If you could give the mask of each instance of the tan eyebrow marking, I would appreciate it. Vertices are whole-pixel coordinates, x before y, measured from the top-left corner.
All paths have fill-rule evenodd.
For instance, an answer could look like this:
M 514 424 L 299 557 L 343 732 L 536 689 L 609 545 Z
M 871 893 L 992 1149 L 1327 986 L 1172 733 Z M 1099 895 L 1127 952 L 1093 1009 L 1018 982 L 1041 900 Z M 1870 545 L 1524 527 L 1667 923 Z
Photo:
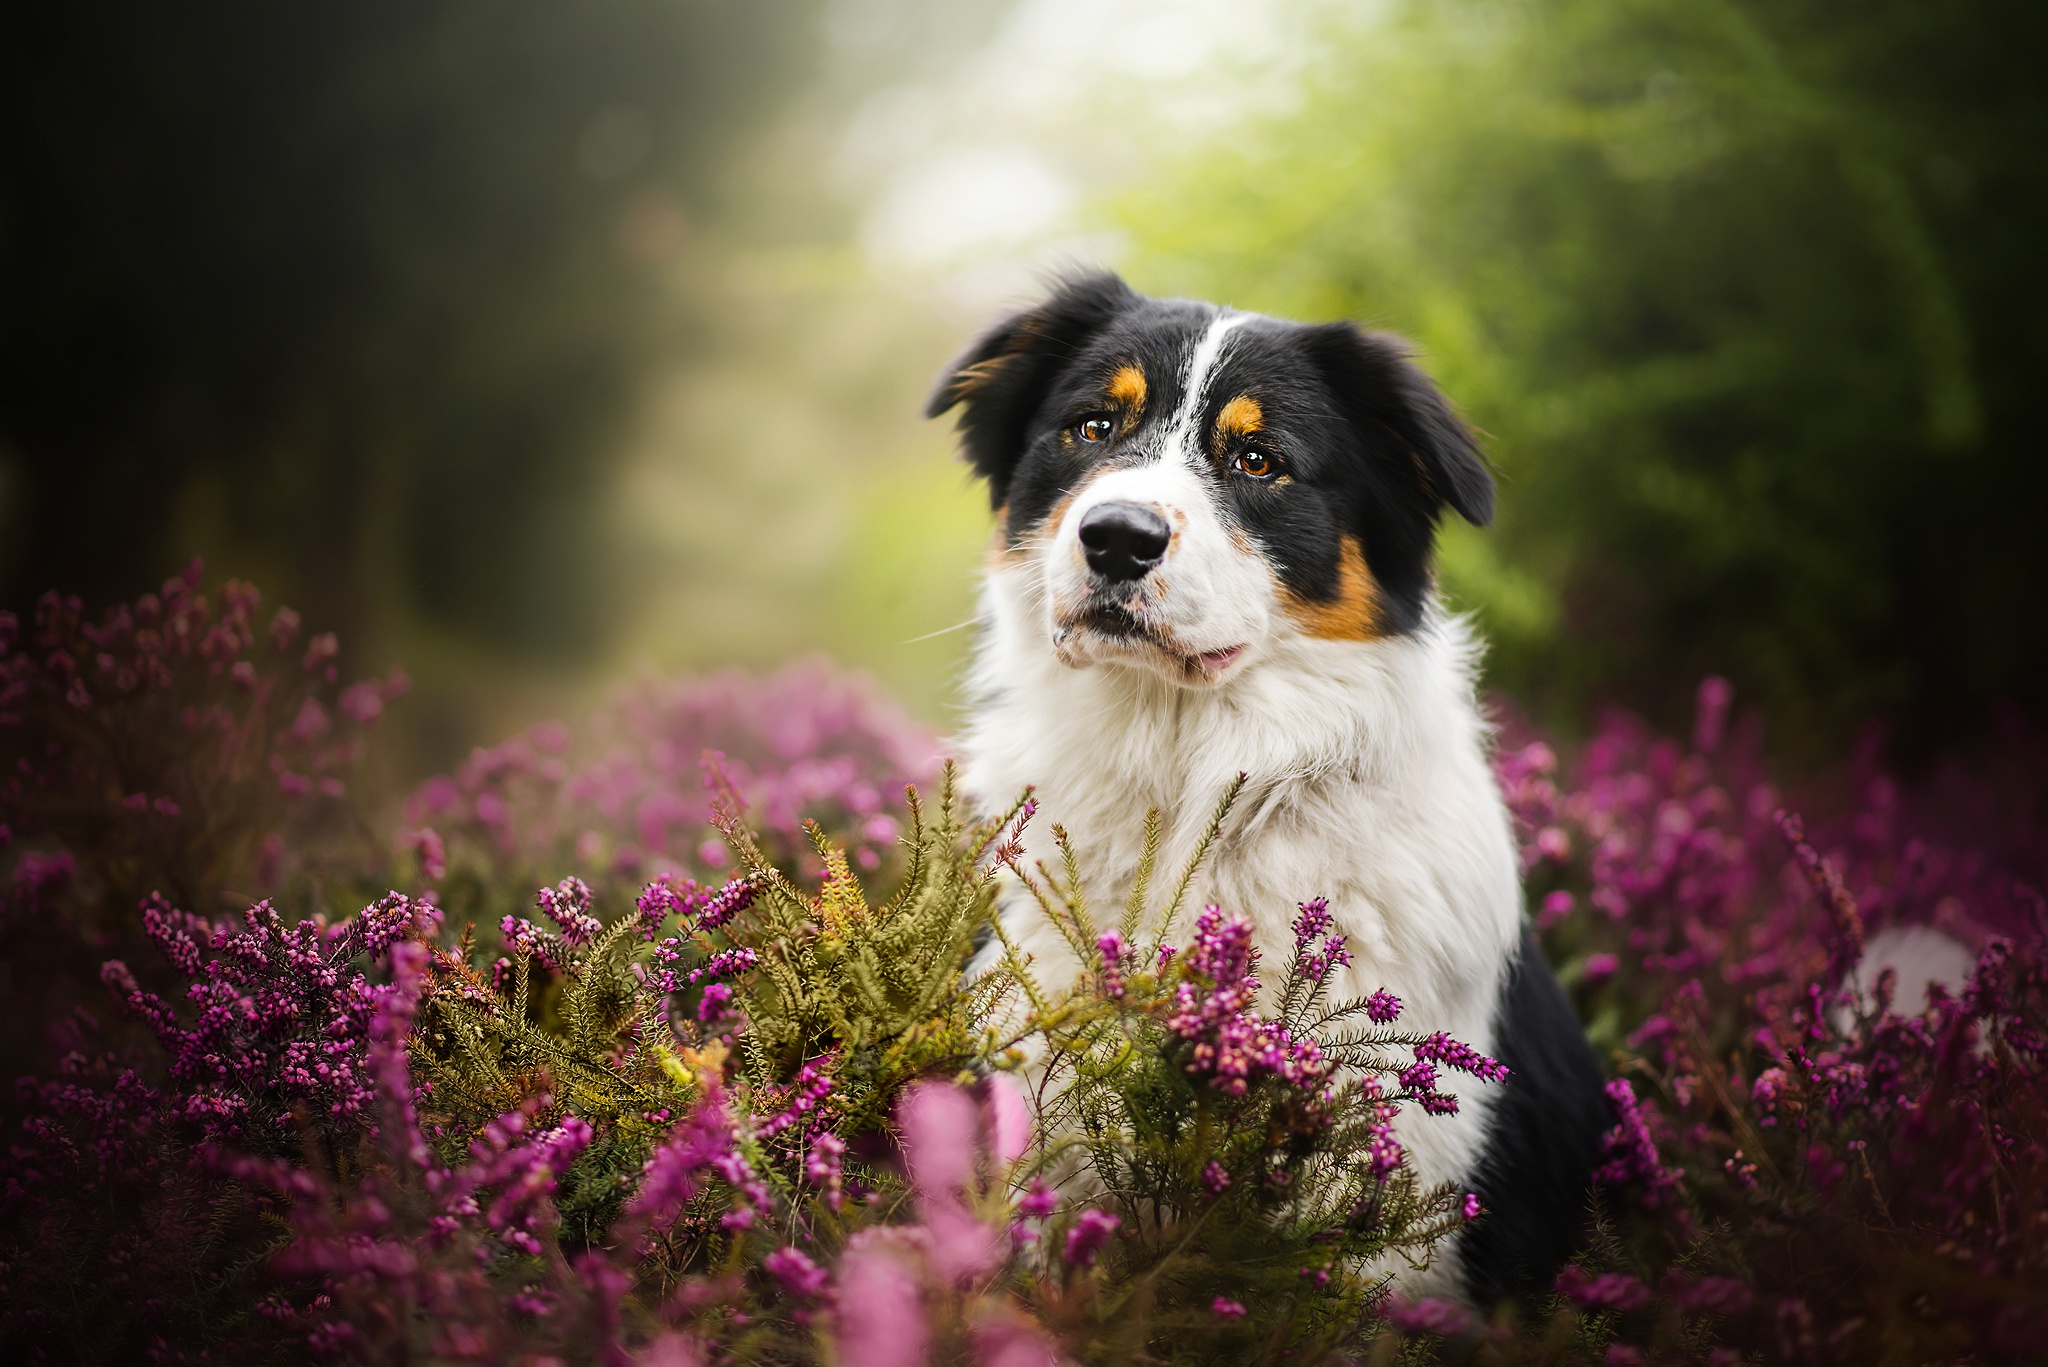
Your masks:
M 1142 370 L 1134 364 L 1125 364 L 1112 375 L 1107 387 L 1107 395 L 1111 400 L 1136 413 L 1143 409 L 1148 391 L 1146 378 Z
M 1249 395 L 1241 393 L 1229 400 L 1222 408 L 1216 420 L 1216 432 L 1224 438 L 1250 436 L 1263 430 L 1263 410 L 1258 401 Z
M 1345 535 L 1341 540 L 1337 593 L 1330 601 L 1309 601 L 1289 590 L 1284 595 L 1287 612 L 1308 636 L 1326 639 L 1371 641 L 1379 636 L 1378 587 L 1363 558 L 1361 544 L 1355 536 Z

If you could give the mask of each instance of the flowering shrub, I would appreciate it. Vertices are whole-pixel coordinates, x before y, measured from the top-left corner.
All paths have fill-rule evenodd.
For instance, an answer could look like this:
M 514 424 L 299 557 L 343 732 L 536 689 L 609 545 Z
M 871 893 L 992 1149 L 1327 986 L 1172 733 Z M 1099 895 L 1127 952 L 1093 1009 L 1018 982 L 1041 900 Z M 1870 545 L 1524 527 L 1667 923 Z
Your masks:
M 712 786 L 703 762 L 708 754 L 746 808 L 764 849 L 788 866 L 820 872 L 804 823 L 814 822 L 845 845 L 855 867 L 877 871 L 902 834 L 894 807 L 907 784 L 928 782 L 937 775 L 938 741 L 865 680 L 811 660 L 764 679 L 729 672 L 691 681 L 645 680 L 619 691 L 580 729 L 549 722 L 473 755 L 454 774 L 427 780 L 405 802 L 406 838 L 451 915 L 491 924 L 541 886 L 575 870 L 602 896 L 624 894 L 650 878 L 717 875 L 731 858 L 715 827 Z
M 8 1077 L 39 1070 L 94 1032 L 73 1013 L 104 1004 L 97 973 L 110 956 L 131 963 L 142 985 L 164 992 L 183 989 L 185 968 L 156 954 L 137 904 L 155 892 L 210 922 L 266 897 L 301 914 L 346 915 L 387 886 L 383 847 L 351 805 L 358 764 L 381 713 L 407 686 L 401 672 L 341 687 L 338 644 L 332 634 L 307 635 L 289 607 L 265 614 L 255 588 L 232 581 L 206 593 L 197 561 L 162 587 L 91 621 L 77 599 L 45 594 L 28 624 L 0 611 L 0 985 L 12 1028 L 0 1031 L 0 1063 Z
M 1691 747 L 1655 737 L 1629 717 L 1608 718 L 1566 782 L 1550 747 L 1534 741 L 1503 750 L 1501 779 L 1524 830 L 1524 863 L 1547 946 L 1574 985 L 1597 1037 L 1613 1046 L 1622 1076 L 1609 1085 L 1619 1118 L 1601 1172 L 1611 1218 L 1586 1261 L 1558 1281 L 1559 1299 L 1582 1347 L 1619 1362 L 1687 1355 L 1733 1363 L 1733 1343 L 1787 1361 L 2020 1360 L 2048 1340 L 2048 1089 L 2048 922 L 2037 887 L 2048 838 L 2011 815 L 2039 809 L 2023 791 L 1975 850 L 1922 836 L 1945 825 L 1939 813 L 1914 812 L 1895 784 L 1867 771 L 1849 773 L 1858 800 L 1840 817 L 1809 829 L 1765 776 L 1751 737 L 1726 737 L 1727 685 L 1706 681 Z M 1967 949 L 1952 980 L 1928 982 L 1928 945 Z
M 1384 1275 L 1484 1213 L 1466 1192 L 1418 1188 L 1397 1130 L 1455 1108 L 1445 1070 L 1501 1081 L 1501 1066 L 1454 1039 L 1405 1031 L 1393 996 L 1332 1003 L 1323 984 L 1349 953 L 1328 905 L 1300 903 L 1289 962 L 1265 968 L 1236 909 L 1149 904 L 1150 864 L 1111 924 L 1096 924 L 1070 864 L 1026 867 L 1019 836 L 1032 804 L 976 825 L 956 811 L 943 773 L 932 805 L 890 809 L 879 795 L 921 764 L 913 730 L 858 689 L 813 668 L 755 694 L 736 682 L 641 690 L 642 715 L 526 737 L 415 793 L 399 835 L 412 894 L 391 893 L 390 848 L 350 806 L 349 768 L 395 681 L 337 690 L 331 640 L 256 631 L 254 591 L 225 587 L 210 608 L 194 575 L 88 629 L 74 605 L 46 599 L 33 651 L 9 649 L 0 729 L 15 775 L 5 793 L 8 1047 L 31 1064 L 9 1104 L 0 1187 L 0 1347 L 9 1359 L 913 1363 L 1493 1361 L 1512 1362 L 2021 1361 L 2048 1336 L 2048 1088 L 2048 916 L 2036 891 L 2047 852 L 2025 788 L 2003 806 L 1949 776 L 1933 809 L 1855 765 L 1840 801 L 1803 823 L 1709 680 L 1690 746 L 1611 717 L 1569 767 L 1533 737 L 1498 756 L 1543 940 L 1615 1068 L 1614 1109 L 1587 1246 L 1544 1302 L 1509 1312 L 1390 1296 Z M 1036 898 L 1088 968 L 1075 983 L 1043 983 L 988 921 L 999 876 Z M 1946 983 L 1922 992 L 1931 945 L 1961 956 Z M 961 971 L 983 934 L 996 937 L 977 975 Z M 871 898 L 868 865 L 895 889 Z

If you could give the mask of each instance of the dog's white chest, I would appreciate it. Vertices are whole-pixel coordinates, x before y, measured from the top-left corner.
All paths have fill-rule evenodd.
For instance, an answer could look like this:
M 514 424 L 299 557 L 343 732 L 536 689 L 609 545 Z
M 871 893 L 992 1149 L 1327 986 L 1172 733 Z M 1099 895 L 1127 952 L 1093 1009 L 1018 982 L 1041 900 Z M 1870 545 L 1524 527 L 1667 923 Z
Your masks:
M 966 788 L 985 809 L 1000 810 L 1033 785 L 1041 805 L 1025 843 L 1033 857 L 1051 862 L 1053 825 L 1069 832 L 1098 924 L 1112 923 L 1140 860 L 1147 809 L 1159 809 L 1164 832 L 1152 902 L 1161 905 L 1233 775 L 1246 773 L 1246 786 L 1176 925 L 1176 935 L 1208 901 L 1252 919 L 1271 980 L 1285 966 L 1298 902 L 1324 896 L 1354 955 L 1337 997 L 1390 990 L 1407 1004 L 1399 1028 L 1443 1032 L 1493 1053 L 1493 1014 L 1520 935 L 1520 894 L 1510 826 L 1485 757 L 1486 730 L 1471 696 L 1469 641 L 1458 622 L 1440 617 L 1413 639 L 1365 644 L 1302 641 L 1283 645 L 1224 690 L 1196 693 L 1128 668 L 1068 669 L 1032 649 L 1028 622 L 1009 621 L 1000 583 L 991 586 L 992 621 L 975 680 L 977 707 L 962 744 Z M 1481 1085 L 1454 1074 L 1445 1084 L 1462 1095 L 1458 1117 L 1408 1117 L 1401 1133 L 1425 1182 L 1464 1182 L 1482 1151 L 1488 1100 Z M 1028 899 L 1015 899 L 1004 910 L 1005 926 L 1053 984 L 1081 970 L 1063 939 Z

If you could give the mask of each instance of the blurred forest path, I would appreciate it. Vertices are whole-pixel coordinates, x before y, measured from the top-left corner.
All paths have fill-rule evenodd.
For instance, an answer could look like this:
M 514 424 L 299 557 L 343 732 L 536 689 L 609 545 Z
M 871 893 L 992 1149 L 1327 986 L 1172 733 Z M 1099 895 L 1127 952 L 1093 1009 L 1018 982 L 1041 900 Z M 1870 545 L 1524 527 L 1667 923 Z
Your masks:
M 2048 704 L 2048 542 L 2033 524 L 2048 492 L 2030 398 L 2048 361 L 2048 274 L 2037 248 L 2048 205 L 2047 12 L 1991 0 L 1942 9 L 1714 0 L 1467 0 L 1362 5 L 1335 0 L 631 0 L 318 3 L 285 11 L 224 0 L 179 11 L 11 6 L 0 26 L 0 461 L 0 600 L 19 611 L 47 586 L 114 603 L 201 554 L 342 635 L 351 671 L 406 665 L 418 687 L 395 715 L 399 769 L 421 773 L 543 715 L 577 712 L 625 673 L 772 664 L 818 650 L 875 673 L 926 720 L 949 726 L 989 517 L 939 425 L 916 416 L 931 375 L 969 336 L 1063 265 L 1113 265 L 1144 290 L 1399 329 L 1488 438 L 1504 482 L 1497 528 L 1447 533 L 1442 584 L 1494 642 L 1487 681 L 1567 736 L 1612 701 L 1679 725 L 1702 673 L 1721 672 L 1775 719 L 1774 746 L 1819 761 L 1870 716 L 1888 719 L 1907 753 L 1990 743 Z

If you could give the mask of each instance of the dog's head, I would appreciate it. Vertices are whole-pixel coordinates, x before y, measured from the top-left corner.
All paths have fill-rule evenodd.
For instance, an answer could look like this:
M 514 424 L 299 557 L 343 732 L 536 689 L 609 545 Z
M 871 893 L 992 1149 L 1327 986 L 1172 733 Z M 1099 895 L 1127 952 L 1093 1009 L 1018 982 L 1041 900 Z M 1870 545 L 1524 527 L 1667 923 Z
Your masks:
M 959 405 L 964 455 L 989 485 L 1004 545 L 995 574 L 1023 576 L 1058 658 L 1078 668 L 1103 661 L 1139 665 L 1187 686 L 1207 686 L 1248 665 L 1286 635 L 1369 641 L 1415 630 L 1428 600 L 1435 526 L 1446 504 L 1478 525 L 1491 520 L 1494 484 L 1470 433 L 1396 338 L 1341 323 L 1311 326 L 1136 293 L 1112 274 L 1067 279 L 1044 303 L 997 324 L 945 372 L 926 409 L 933 418 Z

